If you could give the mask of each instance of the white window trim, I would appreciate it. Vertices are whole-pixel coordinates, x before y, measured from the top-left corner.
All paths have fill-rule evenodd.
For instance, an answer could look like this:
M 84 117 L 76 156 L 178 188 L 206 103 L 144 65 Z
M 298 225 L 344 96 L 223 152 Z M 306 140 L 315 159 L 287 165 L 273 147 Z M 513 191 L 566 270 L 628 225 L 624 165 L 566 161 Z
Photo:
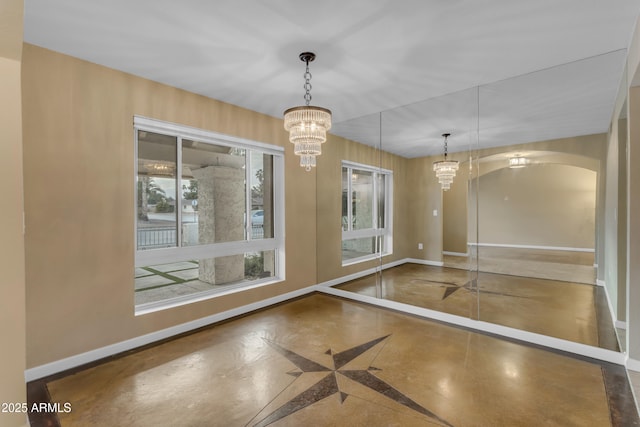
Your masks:
M 347 167 L 350 172 L 353 169 L 385 175 L 385 228 L 378 228 L 377 209 L 373 209 L 373 228 L 353 230 L 342 230 L 342 241 L 360 238 L 377 237 L 384 237 L 384 248 L 380 251 L 360 257 L 354 258 L 347 260 L 342 260 L 342 266 L 346 266 L 355 264 L 390 255 L 393 253 L 393 171 L 391 170 L 350 161 L 342 160 L 341 169 Z M 349 202 L 347 212 L 348 217 L 347 224 L 352 224 L 352 213 L 350 199 L 352 193 L 351 188 L 351 179 L 349 179 L 347 192 Z M 374 187 L 373 192 L 373 205 L 377 207 L 378 203 L 377 179 L 373 179 L 373 183 Z
M 273 213 L 274 238 L 250 240 L 250 233 L 247 240 L 190 246 L 142 250 L 135 250 L 135 267 L 140 267 L 182 261 L 273 250 L 275 254 L 276 269 L 275 276 L 246 283 L 225 286 L 218 290 L 211 290 L 154 302 L 136 305 L 134 314 L 139 315 L 175 307 L 278 282 L 285 280 L 285 224 L 284 175 L 284 147 L 251 140 L 140 116 L 134 116 L 134 176 L 138 177 L 138 134 L 139 130 L 177 137 L 177 164 L 181 164 L 182 149 L 181 149 L 182 139 L 194 139 L 202 142 L 257 151 L 273 156 L 273 186 L 274 190 Z M 134 183 L 134 202 L 133 206 L 137 206 L 137 183 Z M 181 224 L 181 209 L 177 209 L 177 224 Z M 134 248 L 137 248 L 137 232 L 134 232 Z M 134 230 L 137 230 L 137 216 L 134 214 Z M 178 225 L 177 230 L 179 240 L 181 229 Z

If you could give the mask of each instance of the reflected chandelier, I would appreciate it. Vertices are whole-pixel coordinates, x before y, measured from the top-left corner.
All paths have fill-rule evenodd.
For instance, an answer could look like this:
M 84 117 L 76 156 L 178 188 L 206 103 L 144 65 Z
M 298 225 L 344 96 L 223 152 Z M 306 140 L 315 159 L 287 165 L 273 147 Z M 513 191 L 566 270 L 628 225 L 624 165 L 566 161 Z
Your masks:
M 442 187 L 442 190 L 446 191 L 449 189 L 459 167 L 459 162 L 455 161 L 447 160 L 447 139 L 450 135 L 450 133 L 445 133 L 441 135 L 444 137 L 444 160 L 440 161 L 434 162 L 433 167 L 437 178 Z
M 307 105 L 289 108 L 284 113 L 284 129 L 289 132 L 289 139 L 294 145 L 294 150 L 295 154 L 300 156 L 300 165 L 309 171 L 316 166 L 316 156 L 321 155 L 321 144 L 326 141 L 326 133 L 331 127 L 331 111 L 325 108 L 310 105 L 311 97 L 310 91 L 312 87 L 310 81 L 312 76 L 309 70 L 309 63 L 315 59 L 315 54 L 310 52 L 304 52 L 299 55 L 300 60 L 306 63 L 306 70 L 304 74 L 305 83 L 304 86 L 306 92 L 304 96 Z
M 509 158 L 509 167 L 512 168 L 522 168 L 526 166 L 529 162 L 527 158 L 519 155 L 516 155 L 516 156 Z

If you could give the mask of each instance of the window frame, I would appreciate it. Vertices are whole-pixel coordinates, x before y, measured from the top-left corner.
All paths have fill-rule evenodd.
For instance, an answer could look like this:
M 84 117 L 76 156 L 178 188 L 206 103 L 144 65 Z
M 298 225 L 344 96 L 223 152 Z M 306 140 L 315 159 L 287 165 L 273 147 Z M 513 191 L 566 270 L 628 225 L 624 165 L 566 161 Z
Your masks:
M 135 268 L 168 263 L 244 254 L 254 252 L 275 251 L 275 269 L 274 276 L 245 283 L 226 285 L 218 289 L 205 291 L 158 301 L 135 305 L 135 315 L 148 313 L 260 286 L 271 284 L 285 280 L 285 244 L 284 229 L 285 225 L 284 180 L 284 147 L 264 143 L 169 122 L 162 121 L 136 115 L 133 120 L 134 142 L 134 235 Z M 250 182 L 251 170 L 250 166 L 251 158 L 249 151 L 258 151 L 272 156 L 273 162 L 273 237 L 256 239 L 251 238 L 251 222 L 250 185 L 245 186 L 246 198 L 250 204 L 245 205 L 245 240 L 186 246 L 181 246 L 182 210 L 176 205 L 177 247 L 138 250 L 137 188 L 138 176 L 138 135 L 140 130 L 175 137 L 177 154 L 176 163 L 176 174 L 177 188 L 180 188 L 182 164 L 182 140 L 196 140 L 203 143 L 239 148 L 247 150 L 245 158 L 245 181 Z
M 347 168 L 348 183 L 347 188 L 347 231 L 342 226 L 342 231 L 341 246 L 344 241 L 363 238 L 376 238 L 376 249 L 374 253 L 346 260 L 342 257 L 342 247 L 341 250 L 341 260 L 342 266 L 347 266 L 371 260 L 379 257 L 391 255 L 393 252 L 393 171 L 360 163 L 344 160 L 341 163 L 341 175 L 344 168 Z M 371 228 L 353 230 L 353 217 L 351 197 L 352 193 L 352 170 L 367 172 L 371 172 L 373 185 L 372 210 L 373 216 L 372 221 L 373 227 Z M 379 174 L 385 176 L 385 187 L 384 214 L 385 222 L 384 227 L 378 228 L 378 178 Z M 343 190 L 341 187 L 341 194 Z

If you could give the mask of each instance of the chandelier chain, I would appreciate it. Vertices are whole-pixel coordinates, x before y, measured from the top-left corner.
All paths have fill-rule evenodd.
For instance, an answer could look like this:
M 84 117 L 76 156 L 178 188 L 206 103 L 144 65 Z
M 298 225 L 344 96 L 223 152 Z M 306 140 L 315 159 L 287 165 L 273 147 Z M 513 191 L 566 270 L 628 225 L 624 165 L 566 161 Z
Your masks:
M 309 70 L 309 64 L 307 60 L 306 65 L 306 70 L 303 77 L 305 78 L 305 82 L 304 86 L 303 86 L 306 92 L 304 96 L 305 101 L 307 106 L 309 106 L 311 101 L 312 97 L 310 93 L 312 86 L 310 82 L 312 76 Z
M 445 136 L 444 143 L 444 156 L 446 160 L 447 154 L 447 136 Z

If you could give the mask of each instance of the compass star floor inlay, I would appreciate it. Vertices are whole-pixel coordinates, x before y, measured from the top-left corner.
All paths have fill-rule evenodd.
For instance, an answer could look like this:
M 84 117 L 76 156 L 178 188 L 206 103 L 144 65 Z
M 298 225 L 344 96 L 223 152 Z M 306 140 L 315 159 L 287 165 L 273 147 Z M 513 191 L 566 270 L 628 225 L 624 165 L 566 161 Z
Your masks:
M 280 346 L 274 342 L 266 340 L 270 345 L 295 365 L 300 370 L 287 373 L 296 377 L 305 373 L 318 372 L 327 372 L 326 376 L 301 393 L 297 395 L 261 420 L 254 426 L 259 427 L 268 425 L 291 414 L 330 396 L 338 394 L 342 404 L 350 395 L 340 389 L 338 375 L 351 380 L 399 403 L 447 426 L 452 426 L 430 411 L 414 401 L 382 380 L 375 376 L 375 371 L 380 371 L 380 369 L 370 365 L 372 358 L 365 359 L 366 368 L 355 369 L 359 366 L 352 366 L 348 369 L 344 369 L 366 352 L 390 336 L 387 335 L 338 353 L 333 352 L 330 348 L 325 354 L 331 355 L 333 360 L 333 370 Z
M 40 381 L 43 391 L 36 400 L 49 394 L 51 403 L 71 403 L 72 412 L 56 414 L 42 422 L 32 421 L 32 426 L 119 426 L 153 427 L 248 426 L 292 427 L 305 426 L 456 426 L 524 426 L 541 425 L 564 426 L 640 426 L 624 367 L 596 363 L 418 318 L 413 316 L 323 294 L 314 294 L 290 301 L 74 372 Z

